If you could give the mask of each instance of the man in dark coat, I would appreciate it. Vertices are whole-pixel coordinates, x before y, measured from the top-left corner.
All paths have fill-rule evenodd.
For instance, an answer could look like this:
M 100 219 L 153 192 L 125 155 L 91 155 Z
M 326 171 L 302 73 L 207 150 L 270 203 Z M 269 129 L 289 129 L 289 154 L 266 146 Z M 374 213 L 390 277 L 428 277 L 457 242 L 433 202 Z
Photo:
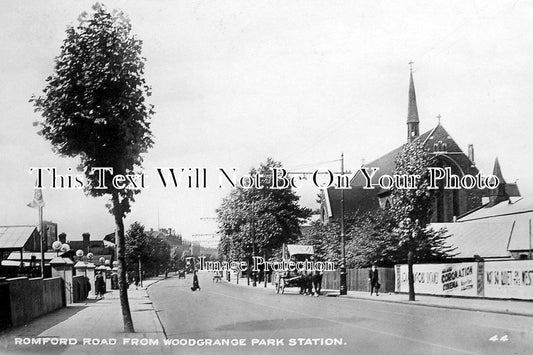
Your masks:
M 369 271 L 370 291 L 370 295 L 372 295 L 375 288 L 376 296 L 379 296 L 378 292 L 379 290 L 379 280 L 378 271 L 375 265 L 372 265 L 372 267 Z
M 192 291 L 200 290 L 198 279 L 197 273 L 195 269 L 194 271 L 193 278 L 193 286 L 191 288 Z

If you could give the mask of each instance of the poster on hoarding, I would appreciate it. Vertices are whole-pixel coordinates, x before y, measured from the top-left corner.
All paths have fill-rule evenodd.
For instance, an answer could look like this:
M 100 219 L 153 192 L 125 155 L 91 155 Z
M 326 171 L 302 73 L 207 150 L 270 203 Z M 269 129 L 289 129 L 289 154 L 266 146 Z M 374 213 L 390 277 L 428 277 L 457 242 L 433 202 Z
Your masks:
M 477 296 L 477 269 L 478 265 L 475 263 L 458 263 L 454 264 L 424 264 L 414 265 L 413 269 L 415 289 L 417 293 L 438 295 L 473 296 Z M 395 269 L 400 271 L 400 283 L 395 292 L 408 292 L 408 265 L 401 265 Z
M 514 261 L 505 261 L 485 263 L 485 277 L 484 284 L 486 297 L 503 298 L 525 299 L 529 300 L 533 299 L 533 262 L 529 260 L 518 260 Z

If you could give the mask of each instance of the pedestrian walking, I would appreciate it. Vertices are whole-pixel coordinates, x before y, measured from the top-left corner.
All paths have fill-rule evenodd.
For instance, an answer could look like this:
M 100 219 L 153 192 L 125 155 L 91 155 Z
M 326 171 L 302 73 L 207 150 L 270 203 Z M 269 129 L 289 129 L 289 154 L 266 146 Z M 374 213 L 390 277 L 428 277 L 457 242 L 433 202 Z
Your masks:
M 370 270 L 369 271 L 370 291 L 370 295 L 372 295 L 374 290 L 375 290 L 376 294 L 376 296 L 379 296 L 379 287 L 380 289 L 378 270 L 374 264 Z
M 199 285 L 198 278 L 196 270 L 194 270 L 193 279 L 193 286 L 191 288 L 192 291 L 201 290 Z
M 313 285 L 317 298 L 321 293 L 322 273 L 321 271 L 316 270 L 314 271 L 313 272 Z

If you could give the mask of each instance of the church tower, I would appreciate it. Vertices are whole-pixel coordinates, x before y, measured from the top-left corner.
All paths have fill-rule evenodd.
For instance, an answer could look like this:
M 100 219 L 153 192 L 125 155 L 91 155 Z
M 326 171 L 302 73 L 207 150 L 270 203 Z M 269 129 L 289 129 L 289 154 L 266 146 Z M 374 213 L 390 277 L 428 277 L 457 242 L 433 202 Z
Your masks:
M 408 111 L 407 124 L 408 142 L 412 141 L 419 136 L 419 120 L 416 99 L 413 77 L 412 68 L 412 61 L 411 63 L 410 75 L 409 94 Z

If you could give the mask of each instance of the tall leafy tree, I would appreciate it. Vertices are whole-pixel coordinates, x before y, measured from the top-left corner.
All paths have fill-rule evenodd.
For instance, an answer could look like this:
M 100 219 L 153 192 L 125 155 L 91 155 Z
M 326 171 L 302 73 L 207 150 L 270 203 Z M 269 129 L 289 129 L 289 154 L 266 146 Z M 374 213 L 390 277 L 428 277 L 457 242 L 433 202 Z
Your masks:
M 153 114 L 153 107 L 145 101 L 150 94 L 150 88 L 146 83 L 144 77 L 145 58 L 141 56 L 142 41 L 132 34 L 130 21 L 120 10 L 110 12 L 97 3 L 90 13 L 81 13 L 78 26 L 69 26 L 52 74 L 46 79 L 47 83 L 42 95 L 31 99 L 37 112 L 45 119 L 41 124 L 40 134 L 52 143 L 54 151 L 61 155 L 80 158 L 89 185 L 85 191 L 92 196 L 110 196 L 112 202 L 110 210 L 114 217 L 118 239 L 118 262 L 120 297 L 125 332 L 134 332 L 127 294 L 125 271 L 125 243 L 123 219 L 130 210 L 130 205 L 139 189 L 117 189 L 111 183 L 113 176 L 130 174 L 141 169 L 142 155 L 154 144 L 150 128 L 150 118 Z M 96 189 L 99 183 L 97 174 L 93 174 L 92 169 L 97 167 L 108 167 L 114 170 L 107 175 L 106 188 Z
M 129 270 L 137 272 L 139 261 L 142 265 L 142 269 L 149 274 L 157 275 L 168 267 L 171 261 L 171 249 L 168 243 L 163 240 L 153 236 L 145 232 L 145 228 L 140 222 L 134 222 L 127 231 L 125 236 L 126 254 L 127 265 Z
M 434 231 L 427 228 L 432 216 L 433 198 L 437 190 L 429 189 L 429 168 L 432 163 L 432 157 L 420 139 L 406 144 L 396 159 L 396 165 L 393 175 L 416 175 L 420 177 L 412 189 L 393 187 L 391 192 L 392 202 L 390 212 L 397 225 L 395 232 L 397 236 L 399 248 L 407 251 L 409 294 L 409 301 L 415 301 L 413 265 L 417 254 L 427 259 L 444 257 L 454 250 L 445 245 L 446 236 L 444 231 Z
M 261 184 L 264 188 L 251 188 L 247 189 L 239 187 L 231 191 L 229 195 L 223 199 L 221 206 L 217 210 L 217 218 L 220 232 L 222 236 L 219 252 L 227 257 L 229 253 L 233 259 L 240 258 L 248 259 L 255 250 L 256 255 L 270 254 L 273 250 L 278 249 L 285 243 L 295 242 L 300 235 L 300 223 L 310 216 L 311 211 L 298 205 L 299 198 L 290 187 L 279 189 L 272 189 L 272 168 L 282 168 L 280 163 L 270 158 L 258 168 L 251 169 L 250 174 L 261 176 Z

